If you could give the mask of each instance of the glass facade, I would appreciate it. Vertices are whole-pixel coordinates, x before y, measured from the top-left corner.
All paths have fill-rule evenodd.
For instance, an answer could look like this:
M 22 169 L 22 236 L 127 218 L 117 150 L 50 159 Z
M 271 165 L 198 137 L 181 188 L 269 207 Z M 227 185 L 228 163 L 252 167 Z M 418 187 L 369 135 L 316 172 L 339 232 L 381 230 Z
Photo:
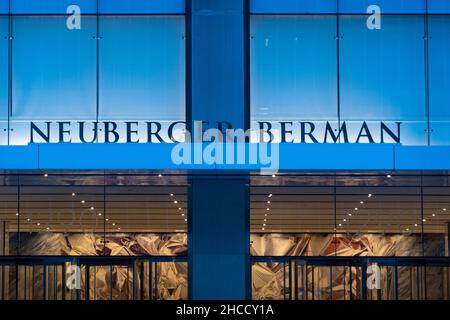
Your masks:
M 377 131 L 381 121 L 395 133 L 399 122 L 401 129 L 400 143 L 404 145 L 449 145 L 447 126 L 448 90 L 444 89 L 448 81 L 448 42 L 443 39 L 447 35 L 449 15 L 397 14 L 381 15 L 380 29 L 369 29 L 368 24 L 369 15 L 314 15 L 310 14 L 294 15 L 264 15 L 252 15 L 250 19 L 251 121 L 254 128 L 260 127 L 257 122 L 287 122 L 291 128 L 299 127 L 299 122 L 313 122 L 316 128 L 318 142 L 330 142 L 324 135 L 324 123 L 330 122 L 335 131 L 346 123 L 349 139 L 341 139 L 337 142 L 384 142 L 397 143 L 396 139 L 383 139 L 378 136 L 357 139 L 362 124 L 366 122 L 370 131 Z M 273 131 L 276 141 L 280 141 L 280 125 L 275 123 Z M 299 141 L 299 135 L 290 140 Z
M 185 122 L 185 20 L 183 15 L 81 15 L 80 20 L 80 29 L 69 28 L 68 15 L 22 15 L 0 16 L 1 43 L 0 70 L 0 120 L 1 124 L 0 143 L 4 145 L 26 145 L 32 142 L 47 142 L 43 139 L 31 140 L 29 131 L 31 121 L 46 134 L 46 122 L 50 121 L 55 132 L 50 135 L 49 142 L 84 142 L 80 137 L 66 135 L 62 141 L 56 131 L 59 125 L 53 122 L 71 122 L 64 125 L 64 130 L 77 130 L 75 122 L 84 122 L 89 133 L 84 140 L 94 142 L 101 139 L 103 132 L 99 129 L 96 136 L 92 132 L 95 122 L 110 121 L 135 122 L 158 121 L 166 130 L 169 123 L 179 121 Z M 125 137 L 125 125 L 116 129 Z M 128 142 L 124 137 L 120 142 Z
M 372 0 L 383 10 L 380 18 L 367 12 L 370 0 L 189 0 L 60 0 L 0 0 L 0 300 L 370 300 L 450 300 L 450 0 Z M 263 130 L 263 136 L 250 131 L 243 144 L 246 154 L 229 140 L 223 148 L 220 138 L 198 144 L 178 144 L 187 130 L 200 134 L 208 127 Z M 275 166 L 267 170 L 264 160 Z
M 42 264 L 13 266 L 6 264 L 0 266 L 0 275 L 7 281 L 0 282 L 2 300 L 20 299 L 29 300 L 70 300 L 79 299 L 106 300 L 153 299 L 160 300 L 187 299 L 187 183 L 185 176 L 180 175 L 170 178 L 160 177 L 157 173 L 107 172 L 64 172 L 45 174 L 34 172 L 23 172 L 19 174 L 1 174 L 0 191 L 1 257 L 47 257 L 48 261 Z M 73 264 L 84 270 L 82 280 L 83 288 L 78 291 L 64 285 L 64 274 L 69 274 Z M 87 278 L 92 284 L 91 289 L 85 288 Z M 116 263 L 116 257 L 127 257 L 122 261 Z M 45 285 L 46 278 L 53 281 Z M 100 261 L 110 259 L 107 264 Z

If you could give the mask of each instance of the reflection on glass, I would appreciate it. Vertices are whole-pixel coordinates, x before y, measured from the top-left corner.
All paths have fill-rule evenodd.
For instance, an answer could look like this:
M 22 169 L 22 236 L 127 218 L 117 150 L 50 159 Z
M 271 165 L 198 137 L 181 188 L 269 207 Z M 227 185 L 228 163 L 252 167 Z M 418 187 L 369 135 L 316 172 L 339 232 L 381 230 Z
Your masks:
M 176 16 L 103 16 L 100 19 L 100 31 L 102 39 L 100 45 L 100 105 L 99 118 L 104 119 L 137 120 L 141 119 L 154 120 L 185 120 L 185 61 L 184 18 Z
M 12 120 L 48 120 L 55 119 L 64 120 L 87 119 L 95 119 L 96 115 L 96 43 L 95 39 L 96 29 L 95 17 L 89 16 L 83 16 L 81 29 L 69 30 L 66 25 L 67 16 L 13 16 L 13 28 L 14 44 L 12 62 L 13 60 L 13 97 Z
M 341 120 L 346 121 L 371 121 L 402 122 L 402 144 L 427 144 L 427 115 L 425 105 L 425 79 L 424 32 L 424 16 L 383 16 L 381 29 L 369 30 L 366 25 L 367 16 L 340 16 L 340 32 L 342 37 L 340 49 L 341 111 Z
M 336 43 L 335 39 L 336 19 L 332 16 L 253 16 L 250 21 L 251 25 L 250 56 L 251 72 L 251 108 L 252 120 L 325 120 L 332 121 L 337 118 L 337 84 Z
M 429 73 L 430 83 L 429 87 L 430 93 L 430 112 L 431 140 L 431 145 L 448 145 L 450 137 L 450 92 L 449 88 L 450 80 L 450 42 L 447 40 L 450 33 L 450 16 L 429 16 L 429 32 L 430 36 L 429 45 Z

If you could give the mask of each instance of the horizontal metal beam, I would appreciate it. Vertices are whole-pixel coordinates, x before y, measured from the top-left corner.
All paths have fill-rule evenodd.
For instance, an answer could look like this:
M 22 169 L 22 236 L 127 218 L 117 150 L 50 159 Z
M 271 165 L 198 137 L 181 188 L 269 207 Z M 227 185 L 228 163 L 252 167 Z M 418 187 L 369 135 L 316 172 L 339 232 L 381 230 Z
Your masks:
M 26 169 L 49 170 L 93 170 L 98 169 L 117 170 L 121 169 L 140 170 L 206 170 L 230 172 L 234 170 L 239 171 L 256 171 L 267 168 L 260 164 L 206 164 L 202 158 L 197 165 L 193 155 L 190 163 L 177 165 L 172 158 L 172 151 L 177 144 L 61 144 L 34 144 L 26 146 L 0 146 L 0 168 L 14 170 Z M 367 144 L 301 144 L 283 143 L 278 145 L 280 154 L 272 156 L 274 161 L 279 160 L 278 169 L 282 171 L 328 170 L 450 170 L 450 146 L 405 146 L 390 144 L 371 145 Z M 250 154 L 249 145 L 245 144 L 246 155 Z
M 378 5 L 381 9 L 382 14 L 423 14 L 427 13 L 432 14 L 450 14 L 450 0 L 357 0 L 266 0 L 250 0 L 250 13 L 253 14 L 345 14 L 366 14 L 367 8 L 371 5 Z
M 82 14 L 113 14 L 185 14 L 185 0 L 98 0 L 98 8 L 97 1 L 93 0 L 5 0 L 0 0 L 0 14 L 66 14 L 68 6 L 75 5 L 80 7 Z

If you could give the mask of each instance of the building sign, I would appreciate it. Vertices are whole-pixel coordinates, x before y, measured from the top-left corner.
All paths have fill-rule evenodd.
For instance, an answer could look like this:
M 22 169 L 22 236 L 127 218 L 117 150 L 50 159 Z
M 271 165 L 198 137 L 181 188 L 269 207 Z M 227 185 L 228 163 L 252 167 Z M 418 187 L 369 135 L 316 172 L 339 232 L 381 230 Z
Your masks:
M 186 141 L 186 122 L 182 121 L 36 121 L 11 124 L 15 129 L 10 131 L 10 145 L 16 145 L 34 143 L 174 143 Z M 353 121 L 349 122 L 313 121 L 256 121 L 251 123 L 251 130 L 245 131 L 246 141 L 256 142 L 291 143 L 401 143 L 401 122 L 377 122 Z M 223 121 L 212 124 L 203 121 L 195 123 L 200 125 L 203 131 L 213 128 L 224 133 L 233 128 L 229 122 Z M 238 139 L 232 135 L 231 139 Z

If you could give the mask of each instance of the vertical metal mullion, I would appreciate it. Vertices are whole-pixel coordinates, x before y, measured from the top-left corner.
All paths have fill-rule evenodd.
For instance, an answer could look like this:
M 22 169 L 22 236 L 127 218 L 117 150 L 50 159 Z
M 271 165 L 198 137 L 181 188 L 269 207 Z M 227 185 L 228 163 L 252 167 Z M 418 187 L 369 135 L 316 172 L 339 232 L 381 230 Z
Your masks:
M 158 273 L 157 275 L 158 269 L 158 262 L 155 261 L 155 281 L 154 279 L 155 285 L 155 300 L 158 300 Z
M 333 272 L 332 265 L 330 265 L 330 287 L 329 285 L 330 289 L 330 295 L 329 300 L 333 300 Z
M 429 39 L 430 41 L 429 32 L 429 27 L 428 4 L 428 0 L 425 1 L 426 10 L 424 18 L 424 56 L 425 62 L 424 66 L 425 80 L 425 112 L 427 119 L 427 143 L 429 147 L 431 144 L 431 136 L 432 130 L 430 124 L 430 101 L 429 78 Z
M 100 36 L 99 15 L 99 0 L 97 0 L 96 3 L 96 55 L 96 122 L 100 121 L 99 120 L 99 64 L 100 44 Z M 96 135 L 97 139 L 98 141 L 98 135 Z
M 153 274 L 153 263 L 150 259 L 148 260 L 149 266 L 149 285 L 149 300 L 153 300 L 153 284 L 152 280 Z
M 312 265 L 312 299 L 314 302 L 315 298 L 315 275 L 314 273 L 315 269 L 314 265 Z
M 289 265 L 289 274 L 288 272 L 289 280 L 289 300 L 292 300 L 292 287 L 293 289 L 292 280 L 292 261 L 290 258 L 289 262 L 288 267 Z
M 62 267 L 61 280 L 62 285 L 61 286 L 62 299 L 63 301 L 66 300 L 66 263 L 63 263 L 61 267 Z
M 397 259 L 395 259 L 394 280 L 394 298 L 397 302 L 399 297 L 398 282 L 398 263 Z
M 295 271 L 294 278 L 294 287 L 295 291 L 294 296 L 294 300 L 298 300 L 298 268 L 297 261 L 294 261 L 294 267 Z
M 144 281 L 144 272 L 145 262 L 143 261 L 141 261 L 140 268 L 140 279 L 139 283 L 140 293 L 140 300 L 144 300 Z
M 136 260 L 133 261 L 132 270 L 132 279 L 131 283 L 132 287 L 132 299 L 133 301 L 136 300 Z
M 111 301 L 113 298 L 113 267 L 111 264 L 109 267 L 109 274 L 110 282 L 109 295 Z
M 90 299 L 90 268 L 89 264 L 86 264 L 85 267 L 85 300 L 89 301 Z
M 305 286 L 306 300 L 310 299 L 309 298 L 309 285 L 308 270 L 308 266 L 307 261 L 304 266 L 305 274 Z
M 283 262 L 283 300 L 286 300 L 286 264 L 283 260 L 282 264 Z
M 340 130 L 341 122 L 341 95 L 340 90 L 341 92 L 340 79 L 340 41 L 342 38 L 340 34 L 340 11 L 339 0 L 336 0 L 336 37 L 335 35 L 336 43 L 336 60 L 337 70 L 336 68 L 337 73 L 336 78 L 337 76 L 337 110 L 338 126 L 338 130 Z M 339 142 L 340 140 L 340 135 L 339 137 Z
M 42 294 L 43 294 L 42 300 L 46 300 L 47 296 L 47 265 L 44 264 L 43 267 L 43 290 Z
M 361 262 L 361 300 L 366 300 L 367 298 L 367 282 L 366 284 L 367 276 L 367 261 L 364 259 L 362 259 Z
M 7 38 L 8 42 L 8 110 L 7 115 L 8 113 L 7 124 L 7 144 L 10 145 L 11 122 L 12 112 L 12 64 L 13 34 L 12 36 L 13 28 L 13 21 L 11 11 L 11 0 L 8 0 L 8 34 Z
M 350 261 L 349 266 L 349 293 L 350 297 L 349 295 L 350 300 L 353 300 L 352 289 L 352 265 Z

